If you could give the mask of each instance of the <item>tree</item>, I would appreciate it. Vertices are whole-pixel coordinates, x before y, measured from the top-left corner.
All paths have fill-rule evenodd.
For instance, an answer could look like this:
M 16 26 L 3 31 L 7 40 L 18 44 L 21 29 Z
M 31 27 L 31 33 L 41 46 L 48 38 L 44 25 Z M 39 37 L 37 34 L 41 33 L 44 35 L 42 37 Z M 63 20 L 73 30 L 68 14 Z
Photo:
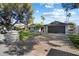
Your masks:
M 67 14 L 68 20 L 66 21 L 69 21 L 70 16 L 71 18 L 71 13 L 69 13 Z
M 25 4 L 23 5 L 24 17 L 25 17 L 23 22 L 26 26 L 27 28 L 28 26 L 29 22 L 30 21 L 28 20 L 33 18 L 32 13 L 33 15 L 33 10 L 31 4 Z M 26 5 L 27 5 L 27 6 L 26 7 Z
M 42 23 L 44 24 L 45 17 L 43 16 L 41 16 L 41 20 L 44 21 Z
M 30 25 L 34 23 L 34 19 L 36 18 L 32 17 L 33 18 L 29 19 L 28 24 L 30 24 Z
M 78 8 L 79 8 L 79 3 L 74 3 L 75 8 L 73 9 Z
M 35 27 L 36 30 L 38 30 L 42 28 L 44 26 L 41 24 L 36 24 Z
M 69 11 L 76 8 L 75 4 L 73 3 L 62 3 L 62 6 L 63 8 L 66 12 L 66 21 L 68 24 L 69 18 L 71 15 L 71 13 Z
M 69 19 L 71 15 L 70 10 L 77 8 L 77 6 L 73 3 L 62 3 L 62 6 L 66 13 L 66 23 L 68 24 Z M 67 27 L 66 32 L 67 34 L 68 32 L 68 25 L 66 25 L 66 29 Z
M 28 21 L 31 17 L 32 19 L 33 10 L 31 4 L 26 3 L 22 4 L 24 3 L 1 3 L 0 6 L 0 16 L 2 20 L 3 18 L 3 24 L 1 25 L 4 25 L 7 29 L 8 30 L 12 29 L 10 28 L 13 27 L 18 21 L 23 23 L 27 25 L 28 23 Z M 13 19 L 17 20 L 13 23 L 12 24 L 12 19 Z

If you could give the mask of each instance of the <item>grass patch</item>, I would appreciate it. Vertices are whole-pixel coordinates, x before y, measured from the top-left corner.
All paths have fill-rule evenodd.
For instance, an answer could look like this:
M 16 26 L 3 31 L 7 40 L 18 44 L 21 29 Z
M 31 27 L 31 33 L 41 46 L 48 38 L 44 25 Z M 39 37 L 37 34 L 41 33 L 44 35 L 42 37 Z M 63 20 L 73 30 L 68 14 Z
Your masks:
M 79 35 L 69 35 L 69 37 L 72 42 L 75 46 L 75 47 L 79 49 Z

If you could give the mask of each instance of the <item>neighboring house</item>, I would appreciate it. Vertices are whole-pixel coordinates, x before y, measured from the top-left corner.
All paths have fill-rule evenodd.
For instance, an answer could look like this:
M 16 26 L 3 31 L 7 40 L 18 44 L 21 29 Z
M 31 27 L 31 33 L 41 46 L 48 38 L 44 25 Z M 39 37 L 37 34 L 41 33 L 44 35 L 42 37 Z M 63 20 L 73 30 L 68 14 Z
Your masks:
M 36 25 L 38 24 L 32 24 L 28 26 L 30 31 L 33 32 L 42 32 L 42 28 L 36 29 Z
M 35 32 L 35 24 L 30 25 L 28 26 L 30 31 L 33 32 Z
M 14 26 L 14 28 L 21 28 L 19 29 L 25 28 L 25 24 L 21 23 L 16 23 Z
M 76 34 L 79 35 L 79 26 L 77 26 L 76 29 Z
M 73 23 L 68 23 L 68 27 L 67 30 L 68 28 L 68 33 L 71 34 L 76 34 L 76 25 Z
M 69 30 L 70 26 L 68 24 L 57 21 L 55 21 L 49 24 L 45 25 L 44 30 L 44 32 L 51 33 L 60 33 L 69 34 Z

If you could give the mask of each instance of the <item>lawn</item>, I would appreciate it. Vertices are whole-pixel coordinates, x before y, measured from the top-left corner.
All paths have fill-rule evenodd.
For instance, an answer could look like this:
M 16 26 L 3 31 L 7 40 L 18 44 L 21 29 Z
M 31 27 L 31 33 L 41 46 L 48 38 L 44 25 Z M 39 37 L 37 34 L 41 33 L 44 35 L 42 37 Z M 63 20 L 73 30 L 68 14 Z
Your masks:
M 75 46 L 75 47 L 79 49 L 79 35 L 69 35 L 69 37 L 72 42 Z

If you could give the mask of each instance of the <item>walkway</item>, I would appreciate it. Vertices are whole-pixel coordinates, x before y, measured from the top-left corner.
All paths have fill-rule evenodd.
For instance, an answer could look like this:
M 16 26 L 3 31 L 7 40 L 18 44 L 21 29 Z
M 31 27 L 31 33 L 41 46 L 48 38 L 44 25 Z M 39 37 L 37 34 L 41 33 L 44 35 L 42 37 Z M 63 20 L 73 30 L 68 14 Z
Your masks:
M 42 35 L 37 37 L 36 39 L 39 39 L 40 40 L 40 42 L 38 46 L 36 46 L 37 48 L 36 48 L 37 50 L 35 50 L 35 52 L 33 52 L 35 55 L 50 55 L 50 56 L 76 56 L 76 55 L 79 55 L 79 50 L 75 48 L 72 42 L 67 38 L 67 36 L 63 34 L 42 34 Z M 37 52 L 37 53 L 36 53 Z

